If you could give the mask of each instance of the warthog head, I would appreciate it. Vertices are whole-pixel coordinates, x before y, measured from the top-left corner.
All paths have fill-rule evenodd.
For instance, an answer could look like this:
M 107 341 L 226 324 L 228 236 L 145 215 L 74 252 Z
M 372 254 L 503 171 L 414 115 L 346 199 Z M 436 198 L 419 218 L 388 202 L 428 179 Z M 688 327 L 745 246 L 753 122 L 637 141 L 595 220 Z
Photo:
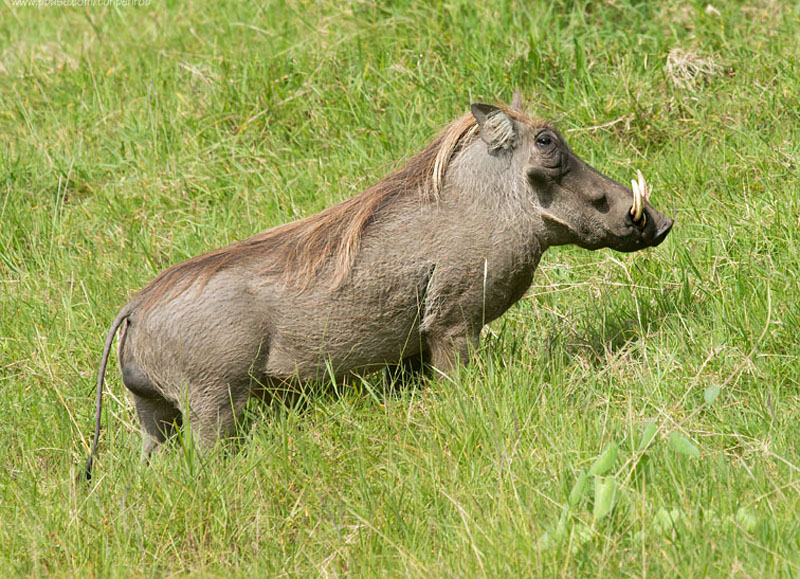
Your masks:
M 598 172 L 573 153 L 560 133 L 549 124 L 540 122 L 522 123 L 512 121 L 513 112 L 485 104 L 472 104 L 472 112 L 481 128 L 481 137 L 492 147 L 494 142 L 499 148 L 514 148 L 514 164 L 522 171 L 526 189 L 533 199 L 546 231 L 546 240 L 549 245 L 576 244 L 587 249 L 598 249 L 606 247 L 623 252 L 630 252 L 658 245 L 665 239 L 673 224 L 673 220 L 659 213 L 649 202 L 649 190 L 641 173 L 630 189 Z

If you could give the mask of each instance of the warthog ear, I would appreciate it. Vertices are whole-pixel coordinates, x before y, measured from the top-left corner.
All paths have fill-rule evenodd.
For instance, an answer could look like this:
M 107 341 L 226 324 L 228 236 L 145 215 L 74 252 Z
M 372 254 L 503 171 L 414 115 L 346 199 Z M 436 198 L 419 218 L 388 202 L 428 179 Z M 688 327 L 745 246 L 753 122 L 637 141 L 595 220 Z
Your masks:
M 515 91 L 513 94 L 512 99 L 509 107 L 513 110 L 523 112 L 523 99 L 522 95 L 520 91 Z
M 471 112 L 477 121 L 480 131 L 480 136 L 483 141 L 488 144 L 491 150 L 503 149 L 506 150 L 513 148 L 515 139 L 515 129 L 512 121 L 504 111 L 497 107 L 492 105 L 480 103 L 473 103 L 471 106 Z

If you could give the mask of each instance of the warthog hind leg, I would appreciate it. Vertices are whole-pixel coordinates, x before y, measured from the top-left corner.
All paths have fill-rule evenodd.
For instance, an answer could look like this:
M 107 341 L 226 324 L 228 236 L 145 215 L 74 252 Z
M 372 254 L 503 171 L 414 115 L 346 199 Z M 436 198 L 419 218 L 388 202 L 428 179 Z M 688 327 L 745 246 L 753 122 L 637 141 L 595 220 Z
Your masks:
M 175 433 L 176 427 L 180 426 L 181 420 L 181 412 L 172 402 L 163 397 L 135 363 L 128 363 L 122 369 L 123 382 L 132 395 L 143 433 L 143 453 L 146 458 L 162 443 Z

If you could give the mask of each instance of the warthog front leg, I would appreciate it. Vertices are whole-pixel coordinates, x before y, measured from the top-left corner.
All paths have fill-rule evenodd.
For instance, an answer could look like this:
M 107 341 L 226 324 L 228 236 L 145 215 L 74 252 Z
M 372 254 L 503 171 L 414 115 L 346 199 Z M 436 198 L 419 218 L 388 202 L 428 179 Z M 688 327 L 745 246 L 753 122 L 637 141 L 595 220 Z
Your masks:
M 237 421 L 251 393 L 250 387 L 241 385 L 231 386 L 220 382 L 213 382 L 201 389 L 189 390 L 188 396 L 190 425 L 196 441 L 201 448 L 208 449 L 220 438 L 230 437 L 234 432 Z
M 415 355 L 404 358 L 398 364 L 387 366 L 384 372 L 384 383 L 393 390 L 397 387 L 410 383 L 426 373 L 430 362 L 430 357 L 428 353 L 420 353 Z
M 451 330 L 440 333 L 434 332 L 428 335 L 426 341 L 430 354 L 430 362 L 435 370 L 447 374 L 451 372 L 453 368 L 459 364 L 467 364 L 472 354 L 477 348 L 479 344 L 479 334 L 464 329 L 456 330 Z

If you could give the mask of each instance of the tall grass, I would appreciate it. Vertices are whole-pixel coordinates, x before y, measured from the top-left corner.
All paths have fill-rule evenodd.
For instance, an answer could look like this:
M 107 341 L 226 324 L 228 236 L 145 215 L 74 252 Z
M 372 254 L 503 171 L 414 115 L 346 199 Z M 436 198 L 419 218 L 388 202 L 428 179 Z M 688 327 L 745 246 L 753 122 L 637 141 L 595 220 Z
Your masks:
M 0 571 L 20 575 L 358 575 L 469 576 L 577 575 L 799 575 L 800 571 L 800 394 L 799 300 L 800 138 L 799 8 L 795 3 L 575 2 L 362 2 L 180 3 L 156 1 L 144 6 L 22 7 L 6 2 L 0 28 L 0 464 Z M 555 120 L 580 156 L 623 183 L 640 167 L 655 187 L 653 202 L 677 220 L 672 235 L 657 249 L 630 255 L 562 248 L 548 251 L 527 297 L 488 329 L 474 363 L 447 377 L 385 397 L 378 376 L 337 394 L 322 394 L 302 411 L 248 407 L 237 450 L 221 447 L 204 456 L 182 437 L 148 466 L 141 463 L 138 427 L 116 371 L 111 370 L 97 476 L 89 487 L 76 482 L 92 426 L 93 377 L 106 329 L 120 305 L 167 265 L 320 209 L 356 193 L 424 146 L 436 130 L 476 101 L 508 101 L 514 89 L 523 90 L 531 113 Z

